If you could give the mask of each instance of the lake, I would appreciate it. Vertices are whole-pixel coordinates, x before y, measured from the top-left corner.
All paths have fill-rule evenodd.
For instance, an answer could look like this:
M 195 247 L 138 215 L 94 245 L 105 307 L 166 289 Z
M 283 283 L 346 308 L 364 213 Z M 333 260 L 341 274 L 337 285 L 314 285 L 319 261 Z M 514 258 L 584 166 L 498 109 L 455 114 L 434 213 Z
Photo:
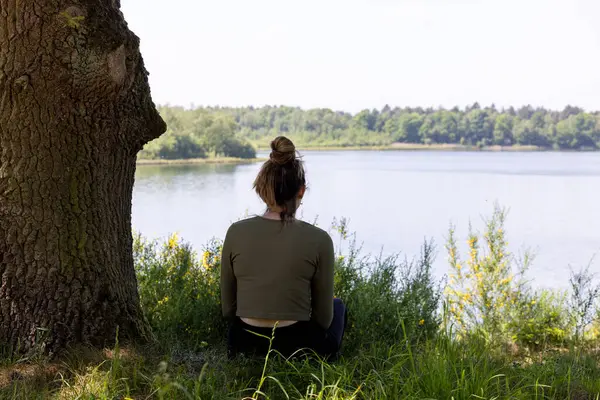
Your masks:
M 537 255 L 529 274 L 537 287 L 566 287 L 570 266 L 577 268 L 587 265 L 600 250 L 600 153 L 534 153 L 346 151 L 342 152 L 303 152 L 309 189 L 299 213 L 304 219 L 328 228 L 334 218 L 346 217 L 365 253 L 389 255 L 396 252 L 410 258 L 418 255 L 424 239 L 433 238 L 439 250 L 434 273 L 441 278 L 447 271 L 446 254 L 443 247 L 450 223 L 455 224 L 462 243 L 466 242 L 469 221 L 476 228 L 483 228 L 482 217 L 491 216 L 495 202 L 509 209 L 506 231 L 511 251 L 517 255 L 528 247 Z M 163 238 L 176 231 L 199 250 L 213 237 L 223 238 L 229 224 L 245 215 L 264 212 L 264 207 L 252 190 L 252 184 L 261 164 L 235 165 L 214 165 L 138 166 L 133 201 L 133 228 L 150 238 Z M 600 259 L 591 266 L 596 271 L 600 271 Z

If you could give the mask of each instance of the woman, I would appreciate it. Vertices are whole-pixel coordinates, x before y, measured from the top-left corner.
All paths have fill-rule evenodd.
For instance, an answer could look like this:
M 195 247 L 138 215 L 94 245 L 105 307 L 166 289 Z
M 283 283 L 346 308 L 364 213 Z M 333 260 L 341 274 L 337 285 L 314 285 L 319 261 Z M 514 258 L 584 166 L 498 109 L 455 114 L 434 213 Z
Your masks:
M 228 337 L 229 355 L 233 356 L 240 352 L 264 354 L 268 351 L 269 343 L 265 336 L 271 338 L 275 326 L 273 348 L 288 357 L 299 350 L 309 349 L 326 358 L 336 358 L 339 352 L 347 320 L 347 313 L 343 302 L 333 297 L 334 253 L 333 243 L 328 233 L 312 225 L 296 219 L 295 215 L 306 190 L 306 180 L 302 161 L 297 158 L 294 144 L 286 137 L 277 137 L 271 144 L 270 159 L 264 163 L 254 183 L 254 189 L 267 206 L 265 214 L 234 223 L 229 229 L 223 246 L 221 272 L 221 295 L 223 316 L 230 321 Z

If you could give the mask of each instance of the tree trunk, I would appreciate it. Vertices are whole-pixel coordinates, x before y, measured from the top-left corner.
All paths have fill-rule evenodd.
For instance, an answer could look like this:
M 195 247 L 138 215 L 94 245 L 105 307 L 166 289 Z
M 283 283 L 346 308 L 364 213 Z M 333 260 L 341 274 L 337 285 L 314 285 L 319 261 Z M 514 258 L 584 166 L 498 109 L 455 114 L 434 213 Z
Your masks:
M 141 312 L 132 256 L 131 205 L 137 154 L 144 144 L 164 133 L 165 126 L 151 99 L 146 72 L 139 51 L 139 40 L 128 28 L 120 9 L 119 0 L 0 0 L 0 345 L 18 346 L 24 352 L 43 345 L 49 351 L 61 350 L 68 344 L 85 343 L 100 346 L 114 340 L 118 326 L 119 338 L 148 338 L 149 332 Z

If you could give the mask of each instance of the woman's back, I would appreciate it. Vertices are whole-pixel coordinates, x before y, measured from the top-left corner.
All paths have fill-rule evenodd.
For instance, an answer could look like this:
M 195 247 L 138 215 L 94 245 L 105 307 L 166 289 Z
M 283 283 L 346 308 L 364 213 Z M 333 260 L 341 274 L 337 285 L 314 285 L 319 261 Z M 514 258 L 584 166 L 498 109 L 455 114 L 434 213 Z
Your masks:
M 221 295 L 223 315 L 231 321 L 228 333 L 228 349 L 230 356 L 242 352 L 257 352 L 264 354 L 268 349 L 269 341 L 264 341 L 262 336 L 271 336 L 273 327 L 278 327 L 272 347 L 288 355 L 299 349 L 307 348 L 327 357 L 335 356 L 339 351 L 347 320 L 347 312 L 342 300 L 333 298 L 334 252 L 332 240 L 328 233 L 314 226 L 296 219 L 295 215 L 306 191 L 306 180 L 302 161 L 296 157 L 295 145 L 287 138 L 278 136 L 271 143 L 271 155 L 263 165 L 254 182 L 254 189 L 267 206 L 264 216 L 251 218 L 233 224 L 228 231 L 223 245 L 221 267 Z
M 325 328 L 329 326 L 332 316 L 331 304 L 333 283 L 333 244 L 328 233 L 313 225 L 296 220 L 282 224 L 282 221 L 258 217 L 254 217 L 234 223 L 228 231 L 223 250 L 223 274 L 231 273 L 235 285 L 221 287 L 225 298 L 231 298 L 231 302 L 223 304 L 224 314 L 237 317 L 273 320 L 307 321 L 312 319 Z

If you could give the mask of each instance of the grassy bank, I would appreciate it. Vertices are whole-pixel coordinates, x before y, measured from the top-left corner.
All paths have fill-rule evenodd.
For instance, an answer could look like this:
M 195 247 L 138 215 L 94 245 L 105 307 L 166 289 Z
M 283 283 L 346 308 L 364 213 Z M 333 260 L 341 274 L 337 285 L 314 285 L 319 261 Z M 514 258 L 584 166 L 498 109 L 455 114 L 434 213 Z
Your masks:
M 227 361 L 219 348 L 198 352 L 163 351 L 129 348 L 99 352 L 85 351 L 73 352 L 65 362 L 51 364 L 30 362 L 18 368 L 13 366 L 0 371 L 0 397 L 5 399 L 203 399 L 378 399 L 557 399 L 597 400 L 600 392 L 598 355 L 584 350 L 548 351 L 535 354 L 533 358 L 505 356 L 481 342 L 462 344 L 440 335 L 435 340 L 414 348 L 399 346 L 373 348 L 335 364 L 306 360 L 286 361 L 273 353 L 266 364 L 262 361 L 242 359 Z
M 260 162 L 264 162 L 266 158 L 254 158 L 248 159 L 228 157 L 216 157 L 212 158 L 205 158 L 183 159 L 175 159 L 171 160 L 161 159 L 137 159 L 137 166 L 154 165 L 187 165 L 210 164 L 244 164 Z
M 333 145 L 329 146 L 317 145 L 298 145 L 299 150 L 322 151 L 437 151 L 476 152 L 524 152 L 547 151 L 553 151 L 550 149 L 545 149 L 534 146 L 487 146 L 483 147 L 462 145 L 458 144 L 434 144 L 428 145 L 422 144 L 400 143 L 392 143 L 394 144 L 371 146 L 372 145 L 358 146 L 341 146 Z M 270 149 L 266 144 L 255 145 L 259 151 L 266 151 Z
M 225 326 L 220 314 L 219 285 L 220 242 L 215 240 L 196 252 L 174 234 L 164 242 L 149 241 L 139 236 L 135 237 L 134 255 L 142 305 L 157 338 L 157 344 L 143 348 L 123 344 L 103 351 L 75 349 L 65 358 L 53 362 L 33 355 L 23 360 L 15 359 L 6 351 L 0 372 L 0 399 L 147 399 L 430 399 L 600 399 L 600 355 L 597 306 L 598 292 L 586 270 L 572 275 L 572 291 L 532 291 L 525 278 L 527 263 L 519 264 L 508 252 L 505 239 L 503 211 L 497 210 L 480 232 L 473 231 L 466 239 L 468 249 L 464 259 L 459 254 L 456 236 L 450 232 L 446 248 L 450 272 L 447 281 L 437 282 L 432 278 L 431 267 L 436 251 L 431 243 L 424 243 L 421 255 L 411 261 L 397 256 L 381 259 L 362 256 L 354 245 L 345 220 L 335 221 L 330 230 L 338 243 L 349 241 L 349 252 L 336 255 L 335 294 L 346 302 L 350 311 L 350 322 L 344 344 L 343 359 L 331 365 L 315 358 L 287 360 L 272 352 L 266 359 L 226 359 L 224 348 Z

